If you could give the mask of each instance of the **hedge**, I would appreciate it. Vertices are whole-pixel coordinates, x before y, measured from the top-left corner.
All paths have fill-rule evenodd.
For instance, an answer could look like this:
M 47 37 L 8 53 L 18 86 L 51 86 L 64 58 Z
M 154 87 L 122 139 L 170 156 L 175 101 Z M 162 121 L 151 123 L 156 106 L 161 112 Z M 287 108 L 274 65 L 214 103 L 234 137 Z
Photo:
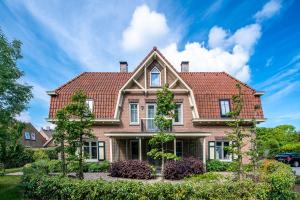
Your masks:
M 297 198 L 292 190 L 295 179 L 289 166 L 275 161 L 267 161 L 262 164 L 260 173 L 261 177 L 260 182 L 254 182 L 248 178 L 241 181 L 236 181 L 228 179 L 209 181 L 185 181 L 181 183 L 145 183 L 138 181 L 105 181 L 100 179 L 96 180 L 80 180 L 57 176 L 48 176 L 41 170 L 37 170 L 32 167 L 25 167 L 22 182 L 24 193 L 28 199 L 68 199 L 72 200 L 87 199 L 93 200 L 94 199 L 146 199 L 179 199 L 220 199 L 224 200 L 229 199 L 276 199 L 293 200 Z

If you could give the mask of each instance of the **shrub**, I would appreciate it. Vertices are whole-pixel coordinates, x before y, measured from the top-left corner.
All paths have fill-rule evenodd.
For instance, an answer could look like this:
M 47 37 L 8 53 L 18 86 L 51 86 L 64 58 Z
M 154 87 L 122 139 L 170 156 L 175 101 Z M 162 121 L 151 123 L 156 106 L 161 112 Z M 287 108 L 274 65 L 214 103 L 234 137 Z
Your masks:
M 283 199 L 296 199 L 294 191 L 293 193 L 293 188 L 295 184 L 295 177 L 294 175 L 291 167 L 283 163 L 275 161 L 276 160 L 265 160 L 262 165 L 260 171 L 261 169 L 261 178 L 264 182 L 265 181 L 271 185 L 271 196 L 272 198 Z
M 107 172 L 109 169 L 110 165 L 109 161 L 103 161 L 99 163 L 87 163 L 87 167 L 89 172 Z
M 111 176 L 114 177 L 130 178 L 135 179 L 151 179 L 152 177 L 151 169 L 150 165 L 146 162 L 145 161 L 133 160 L 125 160 L 123 161 L 118 161 L 111 164 L 109 171 Z
M 79 161 L 72 161 L 74 160 L 70 161 L 67 163 L 67 171 L 70 172 L 77 172 L 79 169 Z M 88 171 L 88 164 L 84 162 L 83 163 L 83 171 L 86 172 Z
M 164 173 L 164 175 L 166 179 L 177 180 L 181 179 L 187 176 L 189 176 L 195 174 L 199 174 L 203 173 L 203 165 L 201 160 L 195 158 L 189 157 L 191 158 L 185 158 L 181 160 L 175 161 L 172 160 L 167 162 L 165 166 Z
M 140 199 L 146 200 L 155 199 L 175 199 L 179 200 L 190 199 L 205 199 L 209 200 L 216 199 L 260 199 L 264 200 L 269 199 L 270 187 L 265 183 L 255 183 L 250 180 L 238 181 L 211 182 L 207 183 L 198 183 L 184 182 L 179 184 L 165 183 L 158 183 L 152 184 L 135 181 L 104 181 L 100 179 L 91 181 L 87 180 L 79 180 L 61 177 L 57 176 L 51 177 L 43 175 L 37 176 L 29 171 L 27 171 L 22 178 L 22 183 L 25 196 L 30 199 L 39 199 L 43 200 L 50 199 L 68 199 L 73 200 L 84 199 L 88 199 L 92 200 L 97 199 L 129 199 L 127 200 Z
M 58 151 L 56 149 L 52 148 L 46 148 L 48 149 L 44 149 L 42 150 L 46 153 L 50 160 L 58 160 Z
M 33 150 L 24 148 L 22 145 L 17 145 L 16 148 L 12 149 L 9 149 L 9 150 L 6 154 L 5 160 L 2 162 L 5 163 L 5 168 L 15 168 L 24 166 L 25 164 L 33 162 Z
M 40 150 L 35 150 L 33 156 L 34 161 L 43 160 L 49 160 L 49 156 L 47 155 L 45 151 L 38 149 Z
M 48 166 L 49 168 L 49 172 L 51 173 L 58 172 L 62 172 L 62 165 L 61 167 L 62 163 L 61 160 L 49 160 L 51 161 L 47 161 Z
M 228 172 L 236 171 L 237 167 L 237 163 L 235 162 L 229 162 L 217 160 L 208 160 L 207 163 L 207 171 L 212 171 L 216 172 L 221 171 L 230 171 Z
M 204 181 L 208 182 L 217 181 L 226 180 L 224 179 L 228 178 L 223 175 L 215 172 L 206 172 L 208 173 L 200 174 L 196 174 L 189 177 L 186 177 L 185 180 L 190 181 L 196 182 L 200 181 Z

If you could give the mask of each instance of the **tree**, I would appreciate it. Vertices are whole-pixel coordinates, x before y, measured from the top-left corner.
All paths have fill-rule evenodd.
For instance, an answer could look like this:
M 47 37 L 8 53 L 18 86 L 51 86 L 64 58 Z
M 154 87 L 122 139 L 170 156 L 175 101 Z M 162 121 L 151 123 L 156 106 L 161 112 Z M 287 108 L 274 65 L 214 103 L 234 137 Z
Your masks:
M 19 114 L 25 109 L 27 104 L 32 97 L 31 89 L 32 87 L 27 85 L 21 84 L 18 80 L 25 74 L 21 71 L 20 71 L 17 65 L 17 60 L 22 59 L 21 51 L 21 47 L 22 43 L 18 40 L 14 40 L 10 43 L 0 29 L 0 94 L 0 134 L 1 162 L 5 161 L 7 146 L 8 143 L 15 142 L 15 136 L 20 136 L 20 134 L 13 134 L 17 132 L 20 132 L 18 128 L 20 123 L 15 120 L 15 117 Z
M 257 148 L 256 136 L 257 134 L 256 135 L 257 126 L 256 128 L 257 122 L 255 117 L 257 116 L 257 111 L 260 107 L 259 105 L 255 105 L 254 108 L 254 115 L 252 121 L 252 125 L 251 130 L 250 128 L 251 134 L 250 138 L 251 147 L 248 153 L 249 157 L 250 156 L 252 171 L 255 178 L 256 181 L 256 174 L 258 166 L 259 156 Z
M 233 120 L 233 121 L 228 123 L 228 124 L 232 129 L 232 133 L 231 131 L 228 135 L 228 139 L 233 142 L 228 146 L 228 151 L 234 155 L 234 160 L 237 164 L 237 177 L 240 181 L 241 180 L 243 175 L 243 170 L 242 163 L 244 152 L 242 152 L 242 149 L 245 145 L 244 141 L 249 135 L 244 130 L 242 126 L 242 125 L 244 121 L 241 117 L 240 119 L 240 114 L 243 108 L 243 95 L 241 89 L 241 87 L 238 83 L 236 86 L 238 90 L 238 94 L 234 95 L 233 96 L 232 98 L 233 108 L 229 115 Z
M 282 151 L 283 151 L 282 147 L 289 144 L 298 143 L 298 141 L 299 133 L 297 132 L 295 127 L 291 125 L 281 125 L 271 128 L 261 127 L 257 127 L 256 131 L 257 133 L 257 146 L 258 152 L 260 157 L 266 157 L 271 158 Z
M 79 150 L 78 160 L 79 164 L 78 177 L 83 180 L 83 137 L 93 138 L 94 136 L 91 131 L 91 128 L 93 124 L 94 116 L 90 110 L 86 103 L 87 96 L 81 91 L 77 91 L 71 98 L 71 103 L 65 107 L 65 109 L 67 113 L 70 117 L 70 119 L 66 120 L 66 126 L 65 124 L 67 134 L 68 134 L 67 138 L 69 145 L 73 145 L 76 144 L 76 146 Z
M 167 134 L 167 133 L 172 125 L 172 120 L 175 116 L 174 115 L 174 111 L 176 106 L 174 102 L 174 94 L 168 89 L 168 85 L 165 85 L 161 91 L 158 91 L 157 96 L 157 109 L 154 121 L 160 132 L 150 138 L 149 143 L 152 149 L 147 154 L 155 159 L 161 159 L 161 171 L 162 179 L 164 176 L 163 172 L 164 172 L 165 159 L 175 159 L 178 157 L 172 153 L 168 153 L 165 148 L 165 144 L 174 140 L 175 136 L 171 134 Z
M 61 155 L 62 167 L 61 165 L 63 176 L 67 175 L 66 174 L 66 168 L 65 149 L 65 144 L 67 136 L 67 123 L 70 119 L 68 114 L 65 108 L 61 108 L 56 114 L 56 117 L 57 121 L 55 122 L 56 126 L 55 128 L 55 132 L 53 136 L 54 140 L 60 144 L 59 151 L 60 153 L 61 151 Z

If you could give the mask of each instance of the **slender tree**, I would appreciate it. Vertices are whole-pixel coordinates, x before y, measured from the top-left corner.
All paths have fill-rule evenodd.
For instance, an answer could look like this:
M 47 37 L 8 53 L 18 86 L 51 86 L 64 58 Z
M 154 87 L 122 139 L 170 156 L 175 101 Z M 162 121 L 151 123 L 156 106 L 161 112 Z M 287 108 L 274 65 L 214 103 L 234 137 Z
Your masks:
M 150 151 L 147 154 L 155 159 L 161 159 L 161 174 L 163 179 L 164 177 L 164 170 L 165 160 L 168 159 L 174 159 L 178 158 L 173 154 L 175 153 L 168 153 L 165 148 L 165 144 L 174 140 L 175 136 L 167 133 L 170 129 L 172 125 L 172 120 L 175 116 L 174 115 L 174 111 L 176 106 L 174 102 L 174 94 L 168 89 L 168 85 L 165 85 L 161 91 L 158 91 L 157 96 L 157 109 L 154 121 L 159 130 L 159 133 L 155 134 L 149 141 L 150 146 L 152 147 Z
M 66 166 L 65 151 L 66 153 L 65 147 L 65 143 L 68 135 L 67 130 L 67 123 L 70 119 L 70 118 L 65 108 L 62 108 L 57 112 L 56 117 L 57 121 L 54 123 L 56 124 L 55 131 L 53 137 L 56 142 L 60 144 L 59 151 L 61 154 L 61 159 L 62 163 L 61 165 L 63 176 L 67 175 L 66 174 Z
M 7 148 L 7 144 L 10 143 L 9 139 L 15 140 L 10 136 L 18 134 L 11 134 L 19 131 L 16 126 L 19 124 L 14 118 L 21 113 L 26 107 L 29 101 L 32 97 L 31 88 L 33 87 L 23 84 L 21 84 L 19 80 L 25 74 L 17 67 L 17 61 L 22 58 L 21 51 L 21 47 L 22 43 L 18 40 L 14 40 L 11 42 L 8 41 L 5 36 L 0 29 L 0 92 L 0 154 L 1 162 L 5 162 Z
M 243 169 L 242 165 L 243 155 L 246 153 L 242 151 L 242 149 L 245 145 L 244 140 L 249 137 L 248 133 L 244 131 L 242 124 L 244 123 L 244 119 L 240 118 L 240 114 L 243 108 L 243 95 L 241 89 L 241 87 L 238 83 L 236 86 L 238 90 L 238 94 L 234 95 L 233 94 L 232 100 L 233 108 L 229 114 L 229 115 L 233 120 L 234 121 L 228 123 L 228 124 L 232 129 L 232 133 L 231 131 L 228 135 L 228 139 L 233 142 L 229 145 L 228 150 L 233 156 L 234 154 L 233 159 L 237 164 L 237 177 L 240 181 L 241 180 L 243 175 Z
M 83 180 L 83 137 L 93 138 L 94 136 L 91 131 L 91 128 L 93 124 L 94 116 L 90 110 L 86 103 L 87 96 L 81 91 L 77 91 L 71 98 L 71 103 L 65 107 L 66 111 L 70 117 L 70 119 L 66 121 L 66 128 L 68 135 L 68 142 L 71 146 L 74 142 L 79 150 L 78 160 L 79 164 L 78 177 Z

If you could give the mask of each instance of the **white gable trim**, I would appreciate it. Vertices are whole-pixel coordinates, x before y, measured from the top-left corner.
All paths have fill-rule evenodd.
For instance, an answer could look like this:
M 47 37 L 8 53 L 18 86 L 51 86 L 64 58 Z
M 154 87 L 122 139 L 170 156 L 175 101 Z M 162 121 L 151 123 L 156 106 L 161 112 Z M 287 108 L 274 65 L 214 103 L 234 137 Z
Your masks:
M 193 91 L 178 74 L 167 62 L 165 62 L 164 58 L 161 57 L 160 54 L 155 51 L 154 50 L 151 54 L 140 66 L 131 77 L 124 85 L 119 91 L 118 94 L 116 106 L 114 116 L 114 118 L 118 118 L 119 116 L 119 109 L 121 105 L 123 94 L 124 89 L 128 86 L 130 82 L 134 80 L 135 76 L 138 74 L 144 69 L 145 83 L 145 93 L 147 90 L 147 83 L 146 70 L 146 66 L 145 66 L 152 58 L 152 57 L 156 58 L 157 56 L 165 65 L 164 69 L 165 68 L 168 67 L 168 68 L 176 77 L 179 81 L 183 83 L 186 88 L 188 89 L 189 93 L 189 99 L 190 105 L 192 109 L 193 118 L 199 118 L 198 112 L 195 100 Z M 159 78 L 162 79 L 162 77 Z

